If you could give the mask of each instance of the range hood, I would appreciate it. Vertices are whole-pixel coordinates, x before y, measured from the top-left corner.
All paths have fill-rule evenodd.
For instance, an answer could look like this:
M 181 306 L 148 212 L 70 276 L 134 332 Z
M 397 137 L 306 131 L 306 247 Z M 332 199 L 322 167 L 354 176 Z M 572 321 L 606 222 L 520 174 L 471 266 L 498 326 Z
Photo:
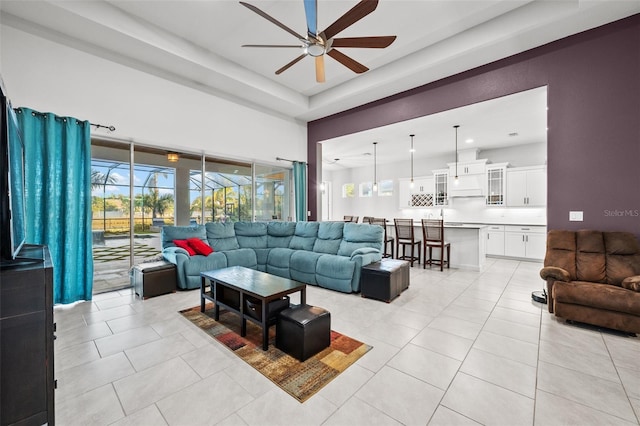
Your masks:
M 459 151 L 458 155 L 457 172 L 458 178 L 457 182 L 455 181 L 456 171 L 456 163 L 448 163 L 449 171 L 449 182 L 448 189 L 450 198 L 461 197 L 484 197 L 486 184 L 486 166 L 488 159 L 477 159 L 478 149 L 470 149 Z
M 482 188 L 472 188 L 462 189 L 452 186 L 449 193 L 449 198 L 476 197 L 486 197 Z

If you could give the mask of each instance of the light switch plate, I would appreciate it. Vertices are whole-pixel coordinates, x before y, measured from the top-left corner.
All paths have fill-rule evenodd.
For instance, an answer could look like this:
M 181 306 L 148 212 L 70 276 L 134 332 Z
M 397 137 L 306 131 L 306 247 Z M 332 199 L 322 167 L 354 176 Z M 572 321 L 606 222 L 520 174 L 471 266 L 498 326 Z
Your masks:
M 572 221 L 583 221 L 583 211 L 570 211 L 569 214 L 569 220 Z

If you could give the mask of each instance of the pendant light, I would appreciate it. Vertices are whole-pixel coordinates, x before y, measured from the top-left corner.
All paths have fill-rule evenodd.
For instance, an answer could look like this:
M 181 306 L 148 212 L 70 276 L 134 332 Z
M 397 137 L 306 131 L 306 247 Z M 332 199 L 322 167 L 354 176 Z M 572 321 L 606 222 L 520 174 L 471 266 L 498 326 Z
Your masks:
M 458 174 L 458 131 L 459 125 L 454 125 L 455 131 L 455 177 L 454 184 L 458 184 L 459 179 Z
M 410 156 L 410 187 L 413 188 L 414 186 L 413 166 L 414 160 L 414 151 L 415 153 L 413 137 L 416 135 L 412 134 L 410 135 L 409 135 L 411 139 Z
M 376 192 L 378 188 L 377 179 L 377 142 L 373 142 L 374 150 L 374 177 L 373 188 L 373 192 Z

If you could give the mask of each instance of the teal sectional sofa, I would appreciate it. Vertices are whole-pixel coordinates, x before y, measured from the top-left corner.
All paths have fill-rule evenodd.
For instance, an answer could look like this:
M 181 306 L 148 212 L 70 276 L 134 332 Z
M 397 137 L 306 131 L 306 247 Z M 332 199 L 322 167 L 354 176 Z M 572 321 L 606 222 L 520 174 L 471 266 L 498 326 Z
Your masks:
M 360 272 L 362 266 L 381 260 L 384 233 L 382 227 L 376 225 L 336 222 L 244 222 L 228 223 L 212 222 L 196 226 L 163 226 L 162 231 L 163 257 L 177 266 L 177 286 L 182 289 L 200 288 L 200 272 L 232 266 L 243 266 L 313 285 L 348 293 L 360 291 Z M 189 238 L 199 238 L 213 248 L 214 252 L 208 255 L 189 255 L 186 250 L 175 246 L 173 240 L 184 240 Z

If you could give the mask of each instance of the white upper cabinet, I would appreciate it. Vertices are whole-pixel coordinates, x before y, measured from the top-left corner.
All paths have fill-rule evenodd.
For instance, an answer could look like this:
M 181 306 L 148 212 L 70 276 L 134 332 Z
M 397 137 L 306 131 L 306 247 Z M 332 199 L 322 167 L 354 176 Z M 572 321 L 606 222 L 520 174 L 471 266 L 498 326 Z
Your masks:
M 522 206 L 542 206 L 546 205 L 546 196 L 547 188 L 546 169 L 543 165 L 538 167 L 531 167 L 507 169 L 507 205 L 515 207 Z
M 449 180 L 448 179 L 448 170 L 444 169 L 445 170 L 433 170 L 434 188 L 434 205 L 438 206 L 447 205 L 448 203 Z
M 498 164 L 488 164 L 486 167 L 486 183 L 487 187 L 486 196 L 486 205 L 502 206 L 506 205 L 505 199 L 506 187 L 506 170 L 509 163 L 502 163 Z
M 485 181 L 486 177 L 485 172 L 487 159 L 468 162 L 448 163 L 449 173 L 449 197 L 456 197 L 484 196 L 485 192 Z M 458 177 L 456 182 L 456 172 Z
M 410 179 L 399 179 L 399 207 L 402 208 L 425 207 L 430 207 L 434 205 L 434 177 L 419 177 L 414 179 L 412 186 Z

